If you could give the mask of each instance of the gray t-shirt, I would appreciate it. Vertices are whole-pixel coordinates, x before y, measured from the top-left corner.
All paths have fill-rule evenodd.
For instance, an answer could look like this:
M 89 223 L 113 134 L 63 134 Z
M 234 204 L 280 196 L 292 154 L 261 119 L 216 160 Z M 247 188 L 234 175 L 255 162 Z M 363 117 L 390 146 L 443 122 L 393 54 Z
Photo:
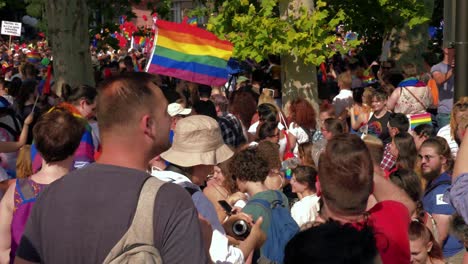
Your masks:
M 454 75 L 452 75 L 450 79 L 442 85 L 438 85 L 439 97 L 438 113 L 449 114 L 451 113 L 453 105 L 454 91 Z M 451 69 L 451 66 L 442 62 L 435 65 L 431 68 L 431 73 L 438 72 L 445 74 Z
M 109 252 L 127 231 L 132 221 L 140 191 L 145 180 L 150 176 L 145 172 L 127 168 L 100 164 L 92 164 L 82 169 L 74 171 L 53 183 L 42 192 L 35 204 L 27 224 L 19 247 L 16 255 L 28 261 L 46 263 L 102 263 Z M 203 244 L 197 212 L 187 191 L 173 183 L 165 183 L 160 189 L 156 198 L 154 210 L 154 246 L 160 250 L 164 263 L 206 263 L 207 259 Z

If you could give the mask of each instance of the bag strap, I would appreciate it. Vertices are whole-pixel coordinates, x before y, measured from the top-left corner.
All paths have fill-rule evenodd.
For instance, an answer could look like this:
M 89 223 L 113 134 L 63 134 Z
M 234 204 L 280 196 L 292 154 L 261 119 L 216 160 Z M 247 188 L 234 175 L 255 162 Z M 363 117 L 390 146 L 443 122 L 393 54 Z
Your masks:
M 183 188 L 191 195 L 189 196 L 194 196 L 192 195 L 200 190 L 194 189 L 196 188 L 185 187 Z
M 423 108 L 424 109 L 428 108 L 424 105 L 424 104 L 419 98 L 414 95 L 414 93 L 412 93 L 409 89 L 405 87 L 401 87 L 402 89 L 406 89 L 412 96 L 414 98 L 418 101 L 418 102 Z
M 134 217 L 130 226 L 126 244 L 129 245 L 135 243 L 142 243 L 150 245 L 154 245 L 154 238 L 153 236 L 154 232 L 153 228 L 154 208 L 155 200 L 158 192 L 160 188 L 165 182 L 159 180 L 155 177 L 148 177 L 143 186 L 141 190 L 136 209 Z

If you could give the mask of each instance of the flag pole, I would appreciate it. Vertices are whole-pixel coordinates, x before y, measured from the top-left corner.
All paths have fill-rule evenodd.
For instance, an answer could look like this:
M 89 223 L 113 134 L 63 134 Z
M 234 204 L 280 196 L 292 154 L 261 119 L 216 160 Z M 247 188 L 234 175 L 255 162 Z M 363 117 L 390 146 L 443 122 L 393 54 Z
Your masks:
M 145 72 L 148 72 L 148 70 L 151 64 L 153 57 L 156 46 L 157 41 L 158 37 L 158 29 L 156 25 L 157 19 L 157 17 L 154 18 L 155 30 L 155 35 L 150 57 L 146 64 L 146 67 Z

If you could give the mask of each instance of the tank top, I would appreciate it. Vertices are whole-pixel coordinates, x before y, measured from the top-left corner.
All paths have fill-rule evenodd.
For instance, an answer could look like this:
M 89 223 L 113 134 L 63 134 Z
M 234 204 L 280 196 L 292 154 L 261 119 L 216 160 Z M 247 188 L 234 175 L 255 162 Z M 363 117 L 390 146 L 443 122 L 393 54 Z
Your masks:
M 38 196 L 47 185 L 48 184 L 39 184 L 28 178 L 24 179 L 17 179 L 15 184 L 14 201 L 14 207 L 12 220 L 11 225 L 11 244 L 10 259 L 10 263 L 13 263 L 15 257 L 16 251 L 19 245 L 21 237 L 24 231 L 25 226 L 30 214 L 34 204 Z

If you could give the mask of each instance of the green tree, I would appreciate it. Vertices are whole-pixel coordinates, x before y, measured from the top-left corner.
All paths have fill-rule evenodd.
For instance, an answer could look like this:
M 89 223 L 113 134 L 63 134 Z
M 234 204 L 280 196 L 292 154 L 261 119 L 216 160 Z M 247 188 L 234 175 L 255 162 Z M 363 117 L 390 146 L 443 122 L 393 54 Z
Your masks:
M 418 0 L 378 0 L 374 1 L 362 0 L 264 0 L 260 1 L 250 0 L 229 0 L 221 3 L 217 1 L 205 3 L 205 7 L 210 7 L 208 12 L 214 14 L 210 18 L 207 28 L 222 38 L 230 40 L 235 45 L 234 56 L 242 59 L 249 58 L 259 61 L 265 58 L 267 54 L 276 54 L 282 56 L 283 70 L 283 79 L 285 95 L 284 102 L 296 96 L 302 96 L 316 101 L 316 81 L 315 66 L 322 62 L 334 52 L 331 48 L 336 39 L 334 32 L 337 25 L 344 23 L 348 28 L 358 32 L 367 42 L 377 39 L 381 43 L 384 38 L 389 36 L 393 29 L 406 27 L 411 28 L 427 21 L 432 10 L 425 8 L 424 3 Z M 355 46 L 358 41 L 347 43 L 348 47 Z
M 361 37 L 365 38 L 367 47 L 370 57 L 376 57 L 380 55 L 380 51 L 383 43 L 387 41 L 392 41 L 391 52 L 391 57 L 402 62 L 414 62 L 421 63 L 421 54 L 425 51 L 428 42 L 427 33 L 428 23 L 431 19 L 434 7 L 434 0 L 378 0 L 374 1 L 362 0 L 327 0 L 333 13 L 344 9 L 346 15 L 343 21 L 347 28 L 357 32 Z
M 333 51 L 329 46 L 334 44 L 336 37 L 334 33 L 335 28 L 344 18 L 344 13 L 340 11 L 332 14 L 326 9 L 326 2 L 319 0 L 315 2 L 311 0 L 303 1 L 288 1 L 266 0 L 260 1 L 238 0 L 229 0 L 224 2 L 210 19 L 207 28 L 222 38 L 230 40 L 234 45 L 234 56 L 240 59 L 253 59 L 259 62 L 271 54 L 282 55 L 283 104 L 297 96 L 306 98 L 313 102 L 317 99 L 315 66 L 324 61 Z
M 89 49 L 90 42 L 89 33 L 90 28 L 100 28 L 106 23 L 118 21 L 118 16 L 125 15 L 129 18 L 135 17 L 131 10 L 131 4 L 139 4 L 142 0 L 25 0 L 28 4 L 26 8 L 29 14 L 33 16 L 41 19 L 41 24 L 47 33 L 47 37 L 54 54 L 54 76 L 59 94 L 62 83 L 67 83 L 71 85 L 87 84 L 91 85 L 95 84 Z M 146 1 L 148 9 L 157 11 L 163 16 L 169 15 L 170 9 L 170 0 L 162 1 Z

